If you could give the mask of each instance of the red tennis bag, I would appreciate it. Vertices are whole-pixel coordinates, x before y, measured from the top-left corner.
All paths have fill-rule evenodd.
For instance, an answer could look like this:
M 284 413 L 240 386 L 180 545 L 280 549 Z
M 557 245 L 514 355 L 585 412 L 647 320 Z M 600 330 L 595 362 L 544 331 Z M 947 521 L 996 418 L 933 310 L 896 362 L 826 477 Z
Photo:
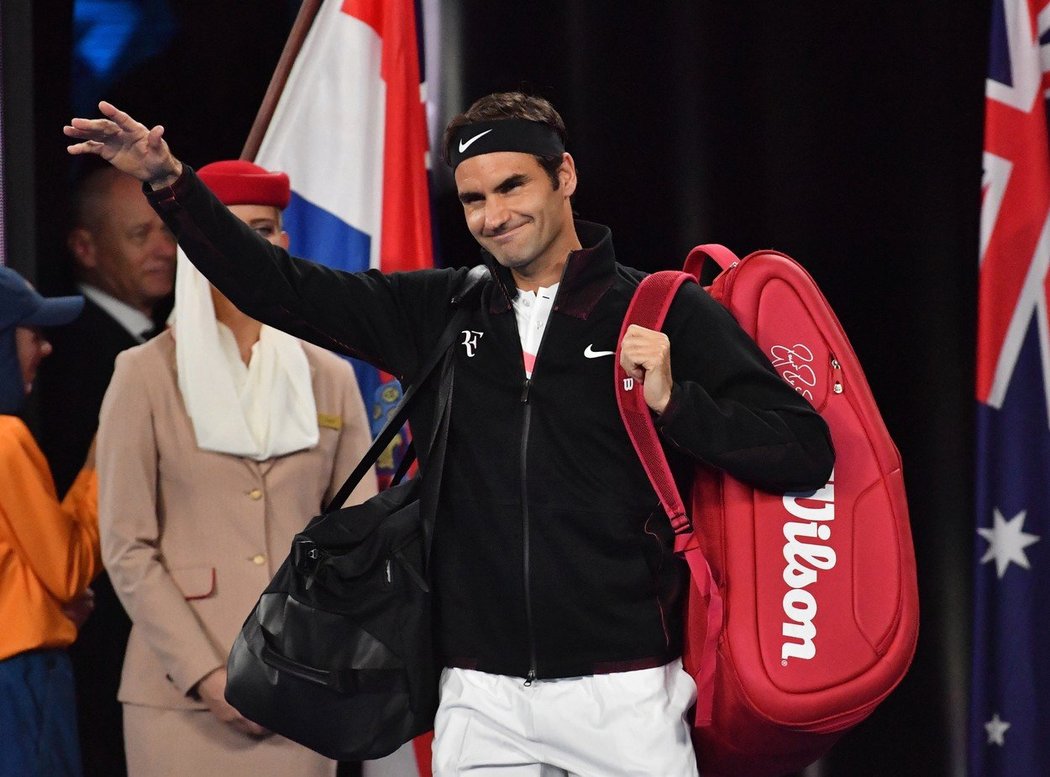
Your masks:
M 810 494 L 776 494 L 759 491 L 703 465 L 697 466 L 688 512 L 677 492 L 643 396 L 616 361 L 616 393 L 624 423 L 676 532 L 676 550 L 690 565 L 691 583 L 687 598 L 683 663 L 699 687 L 693 736 L 700 770 L 705 777 L 773 777 L 803 768 L 824 754 L 843 732 L 868 716 L 902 679 L 912 659 L 919 629 L 915 563 L 899 454 L 884 425 L 855 354 L 834 313 L 808 273 L 786 254 L 760 251 L 739 260 L 721 245 L 695 247 L 686 260 L 685 272 L 657 272 L 642 281 L 624 320 L 623 331 L 632 323 L 658 330 L 680 284 L 697 280 L 705 260 L 712 259 L 723 269 L 707 291 L 725 306 L 769 358 L 780 376 L 810 401 L 828 423 L 837 454 L 833 478 L 822 488 Z

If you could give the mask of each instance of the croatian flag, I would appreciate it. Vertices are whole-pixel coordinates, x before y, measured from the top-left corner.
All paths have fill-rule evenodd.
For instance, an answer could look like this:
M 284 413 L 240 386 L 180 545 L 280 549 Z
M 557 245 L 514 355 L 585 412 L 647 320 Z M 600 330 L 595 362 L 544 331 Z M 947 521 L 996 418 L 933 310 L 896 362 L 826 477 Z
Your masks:
M 305 0 L 243 155 L 268 169 L 284 171 L 290 176 L 293 197 L 283 216 L 292 254 L 352 272 L 372 268 L 390 272 L 432 267 L 433 259 L 427 167 L 428 141 L 416 6 L 413 0 Z M 363 765 L 365 777 L 430 777 L 430 736 L 410 742 L 389 757 Z M 400 398 L 400 386 L 365 363 L 354 364 L 375 434 Z M 392 456 L 390 450 L 379 462 L 380 481 L 390 481 Z
M 252 135 L 262 137 L 254 154 L 251 139 L 244 155 L 267 169 L 285 171 L 290 177 L 293 195 L 284 215 L 291 253 L 351 272 L 373 268 L 388 272 L 432 267 L 433 258 L 427 166 L 428 140 L 414 0 L 329 0 L 304 4 L 266 101 L 274 104 L 269 118 L 265 104 Z M 375 433 L 401 395 L 395 381 L 364 363 L 354 364 Z M 380 477 L 389 478 L 390 455 L 380 461 Z
M 1050 39 L 1050 0 L 993 0 L 983 165 L 977 356 L 977 436 L 974 660 L 969 729 L 970 774 L 974 777 L 1050 776 L 1050 501 L 1050 328 L 1048 324 L 1048 268 L 1050 264 L 1050 143 L 1047 130 L 1047 44 Z

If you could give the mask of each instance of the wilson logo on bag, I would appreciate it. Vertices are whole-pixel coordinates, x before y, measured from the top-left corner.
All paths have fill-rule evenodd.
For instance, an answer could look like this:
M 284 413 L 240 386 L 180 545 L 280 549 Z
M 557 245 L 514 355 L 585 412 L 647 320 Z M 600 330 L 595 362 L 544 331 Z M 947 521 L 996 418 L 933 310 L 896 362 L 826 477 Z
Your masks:
M 857 359 L 835 315 L 809 275 L 791 258 L 774 251 L 758 252 L 740 260 L 721 245 L 694 248 L 685 262 L 685 273 L 665 272 L 648 276 L 639 286 L 623 323 L 659 329 L 678 287 L 699 278 L 703 263 L 713 259 L 723 270 L 708 289 L 767 355 L 778 374 L 816 408 L 828 424 L 836 453 L 836 469 L 826 486 L 809 494 L 768 494 L 698 464 L 687 510 L 678 494 L 641 392 L 620 391 L 623 370 L 617 366 L 617 397 L 628 433 L 676 531 L 676 551 L 687 561 L 692 576 L 686 604 L 683 664 L 697 682 L 698 694 L 693 733 L 701 775 L 709 777 L 772 777 L 798 770 L 815 761 L 848 729 L 867 717 L 902 679 L 914 654 L 918 628 L 918 600 L 914 557 L 899 455 L 885 427 Z
M 783 599 L 783 610 L 787 619 L 783 624 L 782 635 L 788 640 L 782 643 L 781 655 L 785 663 L 789 657 L 812 659 L 816 656 L 815 640 L 817 631 L 813 621 L 818 609 L 818 603 L 809 587 L 818 581 L 818 572 L 832 569 L 837 561 L 834 547 L 823 544 L 831 540 L 832 530 L 830 524 L 834 519 L 834 475 L 824 488 L 812 495 L 809 499 L 820 501 L 823 507 L 806 507 L 798 495 L 784 495 L 783 503 L 789 517 L 809 521 L 805 523 L 789 520 L 784 523 L 783 532 L 786 541 L 783 551 L 787 564 L 783 572 L 783 578 L 788 587 Z

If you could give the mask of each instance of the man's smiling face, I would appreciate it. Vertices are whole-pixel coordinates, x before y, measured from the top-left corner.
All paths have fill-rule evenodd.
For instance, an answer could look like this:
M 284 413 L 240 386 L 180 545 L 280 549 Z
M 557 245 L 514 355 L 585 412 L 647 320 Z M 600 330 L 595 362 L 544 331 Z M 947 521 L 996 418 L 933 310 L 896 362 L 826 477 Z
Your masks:
M 557 172 L 559 186 L 555 188 L 550 177 L 532 154 L 500 151 L 471 157 L 459 164 L 455 171 L 456 184 L 468 228 L 478 242 L 503 266 L 511 269 L 517 279 L 541 277 L 565 260 L 569 252 L 578 246 L 572 224 L 570 198 L 577 184 L 573 159 L 566 153 Z

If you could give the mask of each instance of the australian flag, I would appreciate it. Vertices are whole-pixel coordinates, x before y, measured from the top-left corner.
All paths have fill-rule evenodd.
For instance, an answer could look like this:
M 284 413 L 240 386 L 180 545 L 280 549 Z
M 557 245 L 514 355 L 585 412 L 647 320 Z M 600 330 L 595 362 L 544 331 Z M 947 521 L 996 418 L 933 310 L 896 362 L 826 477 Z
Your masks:
M 993 0 L 986 101 L 980 249 L 977 366 L 977 434 L 974 656 L 969 728 L 970 777 L 1050 777 L 1050 441 L 1050 331 L 1048 327 L 1050 248 L 1050 143 L 1047 130 L 1047 44 L 1050 40 L 1050 0 Z

